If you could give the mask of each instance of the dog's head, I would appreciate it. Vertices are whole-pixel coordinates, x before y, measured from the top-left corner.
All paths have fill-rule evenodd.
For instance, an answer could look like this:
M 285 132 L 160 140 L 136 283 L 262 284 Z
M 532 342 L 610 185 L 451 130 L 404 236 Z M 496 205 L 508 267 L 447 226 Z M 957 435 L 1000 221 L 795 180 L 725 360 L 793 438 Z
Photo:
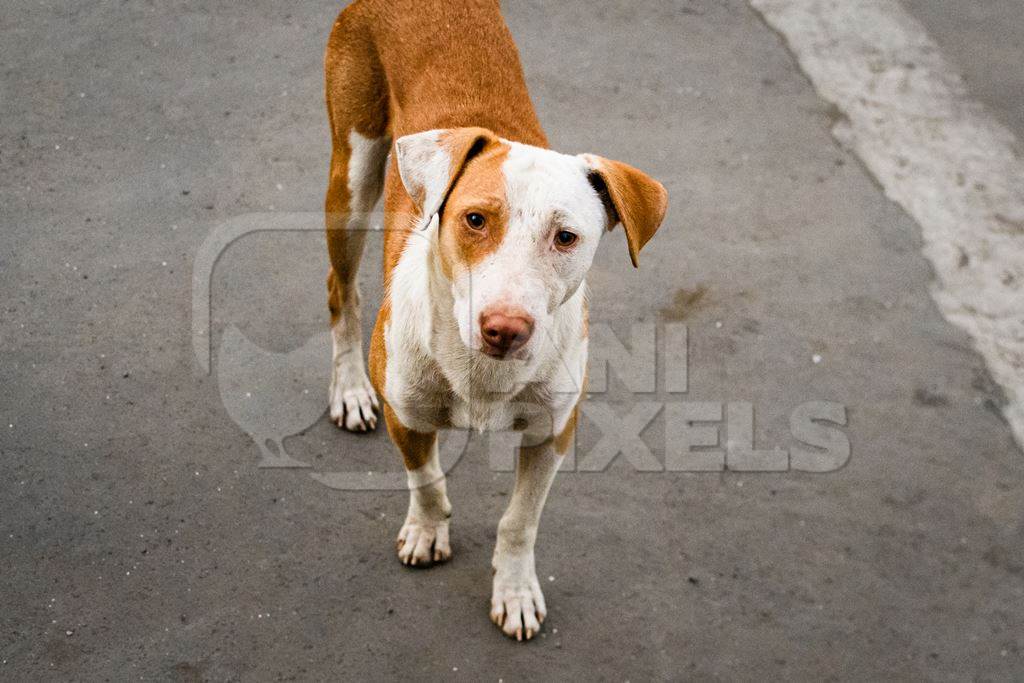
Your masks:
M 441 269 L 451 285 L 460 336 L 466 346 L 495 358 L 529 358 L 532 340 L 550 325 L 556 309 L 575 295 L 590 267 L 601 235 L 621 223 L 626 233 L 630 256 L 635 267 L 640 250 L 661 225 L 667 206 L 667 193 L 661 184 L 629 165 L 588 154 L 574 156 L 504 140 L 481 127 L 426 131 L 397 139 L 397 162 L 403 184 L 421 213 L 423 227 L 436 220 Z

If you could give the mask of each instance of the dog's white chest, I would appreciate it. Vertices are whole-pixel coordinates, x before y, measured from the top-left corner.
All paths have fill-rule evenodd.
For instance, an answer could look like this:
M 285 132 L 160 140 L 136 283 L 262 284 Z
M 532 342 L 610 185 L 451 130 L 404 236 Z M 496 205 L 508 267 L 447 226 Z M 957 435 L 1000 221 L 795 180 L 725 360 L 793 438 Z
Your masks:
M 456 366 L 443 368 L 437 360 L 413 353 L 407 354 L 400 351 L 388 358 L 386 389 L 386 399 L 404 424 L 417 431 L 430 431 L 447 427 L 479 430 L 505 430 L 517 427 L 536 411 L 537 392 L 532 387 L 519 384 L 510 377 L 502 377 L 477 369 Z
M 581 391 L 586 357 L 586 338 L 579 333 L 583 318 L 583 288 L 561 307 L 550 328 L 531 342 L 531 352 L 525 359 L 497 361 L 467 347 L 454 315 L 450 284 L 432 281 L 433 272 L 429 266 L 430 241 L 416 238 L 409 243 L 391 278 L 391 319 L 383 331 L 386 351 L 385 398 L 403 424 L 415 431 L 427 432 L 449 427 L 479 430 L 506 430 L 530 425 L 547 432 L 563 425 Z

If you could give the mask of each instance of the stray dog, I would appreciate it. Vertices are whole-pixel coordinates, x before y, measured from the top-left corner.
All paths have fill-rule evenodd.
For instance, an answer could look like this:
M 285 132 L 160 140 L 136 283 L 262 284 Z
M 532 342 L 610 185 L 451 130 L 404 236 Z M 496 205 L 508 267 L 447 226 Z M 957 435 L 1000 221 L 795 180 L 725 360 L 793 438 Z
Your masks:
M 332 420 L 350 432 L 374 429 L 379 409 L 403 458 L 411 494 L 408 513 L 397 539 L 398 557 L 406 565 L 422 566 L 450 559 L 449 520 L 452 511 L 438 457 L 437 430 L 444 428 L 523 430 L 514 490 L 497 530 L 490 618 L 507 634 L 520 640 L 534 637 L 547 611 L 535 570 L 534 546 L 540 515 L 556 470 L 572 443 L 585 376 L 588 334 L 585 277 L 603 233 L 622 223 L 633 265 L 662 222 L 668 197 L 663 185 L 629 165 L 590 154 L 568 155 L 550 151 L 527 91 L 516 48 L 495 0 L 357 0 L 341 12 L 330 34 L 325 60 L 326 96 L 333 146 L 325 208 L 330 269 L 327 286 L 333 344 L 329 406 Z M 368 379 L 364 363 L 356 276 L 371 211 L 384 192 L 384 298 L 372 332 Z

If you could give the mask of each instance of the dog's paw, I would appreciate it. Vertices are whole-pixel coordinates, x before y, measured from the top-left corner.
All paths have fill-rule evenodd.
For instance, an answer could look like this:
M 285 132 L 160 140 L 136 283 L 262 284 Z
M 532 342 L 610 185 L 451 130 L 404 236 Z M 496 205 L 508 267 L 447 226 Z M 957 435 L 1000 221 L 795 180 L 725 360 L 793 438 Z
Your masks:
M 546 615 L 546 608 L 543 594 L 531 561 L 525 562 L 499 562 L 493 578 L 490 618 L 506 635 L 520 641 L 532 639 L 539 631 Z
M 337 426 L 353 432 L 365 432 L 375 429 L 377 422 L 378 399 L 374 390 L 362 367 L 356 367 L 352 364 L 343 362 L 335 366 L 329 391 L 329 410 L 330 418 Z
M 449 560 L 452 555 L 449 537 L 449 524 L 447 519 L 441 521 L 433 521 L 407 520 L 400 531 L 396 544 L 400 561 L 407 566 L 428 566 L 433 563 L 439 563 Z

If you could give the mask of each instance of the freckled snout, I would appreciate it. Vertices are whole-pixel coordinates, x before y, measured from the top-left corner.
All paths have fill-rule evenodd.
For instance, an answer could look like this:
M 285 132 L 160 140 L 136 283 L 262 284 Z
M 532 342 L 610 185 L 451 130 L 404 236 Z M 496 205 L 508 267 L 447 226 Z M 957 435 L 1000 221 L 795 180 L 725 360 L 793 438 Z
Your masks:
M 531 337 L 534 326 L 534 319 L 522 309 L 487 309 L 480 315 L 480 329 L 483 342 L 482 351 L 489 356 L 496 358 L 503 358 L 509 354 L 523 347 Z

